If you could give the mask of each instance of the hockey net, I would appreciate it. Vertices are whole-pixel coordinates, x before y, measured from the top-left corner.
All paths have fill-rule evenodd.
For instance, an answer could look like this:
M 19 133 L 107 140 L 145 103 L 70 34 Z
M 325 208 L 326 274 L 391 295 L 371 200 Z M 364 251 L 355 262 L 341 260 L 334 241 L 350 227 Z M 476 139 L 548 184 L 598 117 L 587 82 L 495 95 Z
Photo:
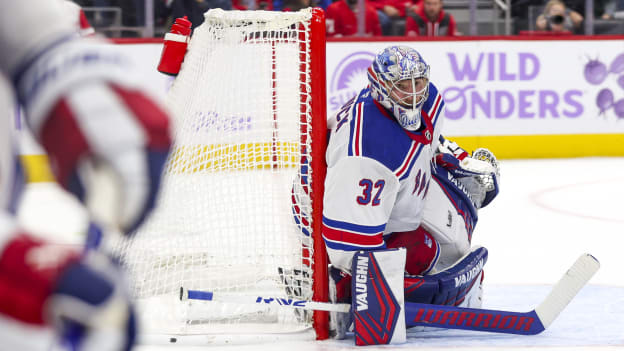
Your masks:
M 323 12 L 317 9 L 308 9 L 297 12 L 225 11 L 215 9 L 205 13 L 205 22 L 194 31 L 180 74 L 176 78 L 169 93 L 167 103 L 174 117 L 174 144 L 165 173 L 157 207 L 145 225 L 129 240 L 119 245 L 119 256 L 129 272 L 144 332 L 168 334 L 253 333 L 298 331 L 314 326 L 318 338 L 326 338 L 327 316 L 324 312 L 304 313 L 292 309 L 198 301 L 179 301 L 180 287 L 233 294 L 280 297 L 327 301 L 326 255 L 319 234 L 324 172 L 325 116 L 325 41 Z

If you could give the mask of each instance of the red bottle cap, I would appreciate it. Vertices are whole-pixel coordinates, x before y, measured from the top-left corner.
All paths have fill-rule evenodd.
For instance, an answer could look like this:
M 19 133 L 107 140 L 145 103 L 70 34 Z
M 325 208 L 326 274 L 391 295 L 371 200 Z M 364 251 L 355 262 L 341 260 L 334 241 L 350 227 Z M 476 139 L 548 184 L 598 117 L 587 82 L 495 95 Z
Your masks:
M 184 35 L 189 35 L 191 31 L 191 29 L 192 23 L 188 20 L 187 16 L 184 16 L 184 17 L 176 19 L 174 24 L 172 25 L 171 32 L 174 33 Z

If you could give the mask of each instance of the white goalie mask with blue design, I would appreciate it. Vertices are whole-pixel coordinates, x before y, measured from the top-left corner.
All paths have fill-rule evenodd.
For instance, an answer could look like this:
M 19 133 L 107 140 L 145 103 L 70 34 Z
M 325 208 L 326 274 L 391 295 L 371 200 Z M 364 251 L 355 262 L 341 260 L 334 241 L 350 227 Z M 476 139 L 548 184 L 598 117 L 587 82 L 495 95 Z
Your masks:
M 406 130 L 415 131 L 421 127 L 421 109 L 429 94 L 429 72 L 430 68 L 416 50 L 405 46 L 390 46 L 377 55 L 368 70 L 368 77 L 370 82 L 371 94 L 381 105 L 390 110 L 400 125 Z

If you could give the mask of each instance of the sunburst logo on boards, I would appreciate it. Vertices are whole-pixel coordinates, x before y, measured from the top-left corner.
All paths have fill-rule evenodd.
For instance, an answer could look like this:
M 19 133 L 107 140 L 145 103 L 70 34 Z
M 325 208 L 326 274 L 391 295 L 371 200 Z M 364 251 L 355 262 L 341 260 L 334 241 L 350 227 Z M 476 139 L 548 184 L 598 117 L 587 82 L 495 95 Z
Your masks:
M 342 59 L 338 64 L 333 72 L 329 83 L 328 100 L 328 114 L 332 114 L 353 97 L 362 89 L 368 85 L 368 80 L 366 70 L 371 64 L 375 56 L 373 52 L 362 51 L 351 54 Z

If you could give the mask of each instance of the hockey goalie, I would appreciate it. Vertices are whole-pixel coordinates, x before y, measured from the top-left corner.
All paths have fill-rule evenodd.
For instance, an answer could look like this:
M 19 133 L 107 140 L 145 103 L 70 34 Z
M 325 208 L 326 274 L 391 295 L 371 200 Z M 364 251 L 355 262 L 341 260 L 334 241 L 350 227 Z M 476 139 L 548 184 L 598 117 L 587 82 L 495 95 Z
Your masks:
M 4 48 L 0 57 L 0 106 L 7 111 L 16 97 L 24 108 L 27 123 L 49 156 L 56 181 L 82 199 L 91 193 L 78 169 L 88 162 L 108 170 L 119 201 L 111 217 L 120 230 L 128 234 L 141 223 L 153 205 L 160 179 L 161 170 L 168 153 L 170 143 L 168 118 L 165 112 L 145 93 L 127 60 L 111 45 L 78 37 L 73 23 L 63 12 L 60 2 L 45 0 L 19 0 L 0 4 L 0 44 Z M 136 331 L 133 308 L 124 281 L 124 275 L 115 261 L 102 252 L 54 244 L 52 238 L 44 238 L 19 228 L 14 217 L 14 211 L 20 192 L 22 179 L 10 133 L 12 123 L 5 112 L 0 118 L 0 312 L 2 346 L 17 350 L 39 349 L 34 332 L 50 330 L 63 347 L 74 350 L 129 350 L 134 343 Z
M 328 123 L 330 134 L 326 157 L 328 167 L 325 185 L 322 232 L 331 264 L 330 295 L 334 302 L 352 302 L 352 314 L 335 314 L 329 323 L 339 338 L 353 324 L 356 345 L 396 343 L 405 340 L 405 327 L 411 327 L 401 310 L 403 301 L 477 308 L 481 306 L 483 266 L 487 260 L 487 250 L 482 247 L 471 247 L 471 237 L 477 221 L 477 210 L 489 204 L 498 193 L 499 166 L 493 154 L 485 149 L 478 149 L 471 155 L 441 135 L 444 101 L 437 88 L 429 79 L 429 66 L 416 50 L 403 46 L 391 46 L 378 53 L 368 71 L 369 85 L 342 107 Z M 396 320 L 387 316 L 390 306 L 395 313 Z

